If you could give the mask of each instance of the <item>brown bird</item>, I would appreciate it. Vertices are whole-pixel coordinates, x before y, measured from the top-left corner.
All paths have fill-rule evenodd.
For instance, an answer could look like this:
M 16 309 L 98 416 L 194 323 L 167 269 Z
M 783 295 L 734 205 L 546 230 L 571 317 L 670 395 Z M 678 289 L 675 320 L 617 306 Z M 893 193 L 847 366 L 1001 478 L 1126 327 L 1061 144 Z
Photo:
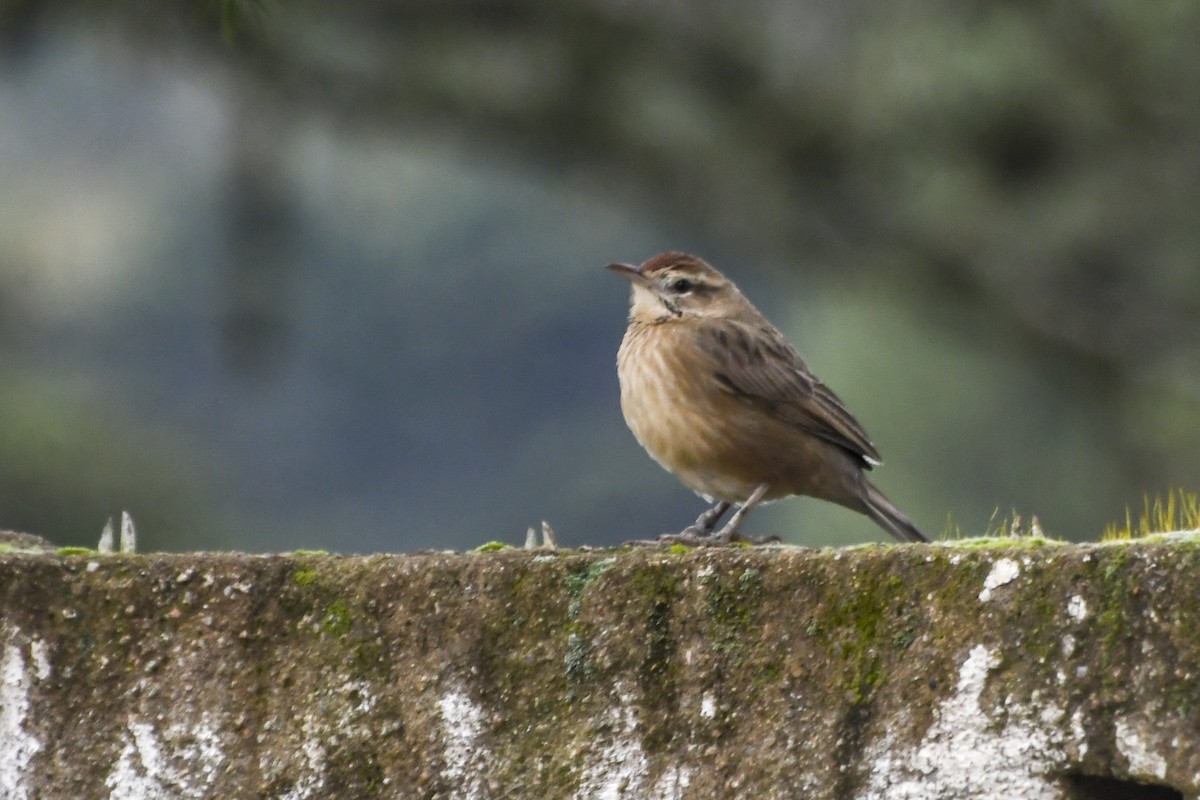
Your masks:
M 621 403 L 626 422 L 641 445 L 661 465 L 713 506 L 682 532 L 659 538 L 696 544 L 723 543 L 739 538 L 738 529 L 747 514 L 759 503 L 794 495 L 805 495 L 831 501 L 865 514 L 900 541 L 928 542 L 923 533 L 868 480 L 863 472 L 881 463 L 878 452 L 840 399 L 813 375 L 797 351 L 727 278 L 699 257 L 668 251 L 635 266 L 619 263 L 607 267 L 632 281 L 630 320 L 617 356 Z M 741 506 L 716 534 L 715 525 L 734 503 Z

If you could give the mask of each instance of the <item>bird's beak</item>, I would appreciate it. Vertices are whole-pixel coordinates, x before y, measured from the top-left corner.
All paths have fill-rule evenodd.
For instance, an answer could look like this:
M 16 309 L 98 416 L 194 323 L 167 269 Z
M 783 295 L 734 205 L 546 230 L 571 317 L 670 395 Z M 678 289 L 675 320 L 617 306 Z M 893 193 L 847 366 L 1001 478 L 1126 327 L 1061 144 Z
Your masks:
M 634 283 L 644 285 L 648 283 L 647 279 L 640 273 L 639 268 L 625 263 L 611 263 L 606 268 L 629 279 Z

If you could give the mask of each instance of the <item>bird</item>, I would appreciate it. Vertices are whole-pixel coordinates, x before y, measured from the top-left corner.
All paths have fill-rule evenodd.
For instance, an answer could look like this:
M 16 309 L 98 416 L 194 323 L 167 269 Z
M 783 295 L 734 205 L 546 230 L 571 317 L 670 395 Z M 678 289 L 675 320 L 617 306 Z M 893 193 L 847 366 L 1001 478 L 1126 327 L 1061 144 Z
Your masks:
M 864 430 L 834 392 L 817 379 L 794 346 L 721 272 L 697 256 L 673 250 L 653 256 L 638 266 L 614 262 L 606 267 L 632 282 L 628 325 L 616 357 L 621 406 L 628 428 L 651 457 L 712 506 L 681 532 L 660 536 L 657 540 L 702 545 L 743 541 L 739 529 L 747 514 L 760 504 L 790 496 L 810 496 L 835 503 L 866 515 L 900 542 L 927 542 L 927 537 L 864 474 L 883 461 Z M 736 505 L 737 509 L 720 530 L 714 530 L 723 515 Z

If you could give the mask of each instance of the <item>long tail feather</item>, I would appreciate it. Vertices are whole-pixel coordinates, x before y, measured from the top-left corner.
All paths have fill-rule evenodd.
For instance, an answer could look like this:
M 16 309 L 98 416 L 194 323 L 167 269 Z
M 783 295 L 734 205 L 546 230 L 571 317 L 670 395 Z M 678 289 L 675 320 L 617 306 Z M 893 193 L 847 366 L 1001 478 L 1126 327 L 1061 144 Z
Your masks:
M 929 542 L 928 538 L 873 485 L 867 482 L 866 513 L 879 525 L 898 540 L 904 542 Z

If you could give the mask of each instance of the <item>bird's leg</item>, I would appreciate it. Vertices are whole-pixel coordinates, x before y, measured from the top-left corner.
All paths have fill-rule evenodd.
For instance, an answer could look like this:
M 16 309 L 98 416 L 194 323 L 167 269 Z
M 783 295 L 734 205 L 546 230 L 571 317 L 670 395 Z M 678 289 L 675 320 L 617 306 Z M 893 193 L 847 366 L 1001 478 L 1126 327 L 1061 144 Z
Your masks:
M 710 543 L 713 528 L 722 516 L 728 511 L 732 504 L 726 501 L 720 501 L 710 508 L 701 513 L 694 523 L 678 533 L 666 533 L 659 536 L 657 540 L 643 540 L 626 543 L 636 545 L 645 545 L 661 543 L 680 543 L 695 546 L 700 546 Z
M 768 488 L 768 484 L 760 484 L 720 531 L 713 533 L 711 529 L 719 518 L 730 507 L 730 503 L 720 503 L 707 511 L 698 518 L 696 524 L 677 534 L 665 534 L 659 537 L 658 541 L 668 543 L 680 543 L 692 546 L 706 546 L 727 544 L 733 541 L 745 540 L 755 544 L 780 541 L 776 535 L 762 539 L 750 539 L 741 537 L 737 529 L 748 512 L 760 503 Z
M 764 483 L 758 486 L 737 510 L 722 529 L 711 535 L 711 540 L 715 543 L 727 543 L 740 538 L 738 531 L 739 526 L 747 514 L 760 503 L 768 488 L 768 484 Z
M 726 501 L 720 501 L 711 508 L 707 509 L 699 515 L 694 524 L 685 529 L 680 533 L 698 535 L 707 535 L 711 533 L 716 524 L 732 505 Z

